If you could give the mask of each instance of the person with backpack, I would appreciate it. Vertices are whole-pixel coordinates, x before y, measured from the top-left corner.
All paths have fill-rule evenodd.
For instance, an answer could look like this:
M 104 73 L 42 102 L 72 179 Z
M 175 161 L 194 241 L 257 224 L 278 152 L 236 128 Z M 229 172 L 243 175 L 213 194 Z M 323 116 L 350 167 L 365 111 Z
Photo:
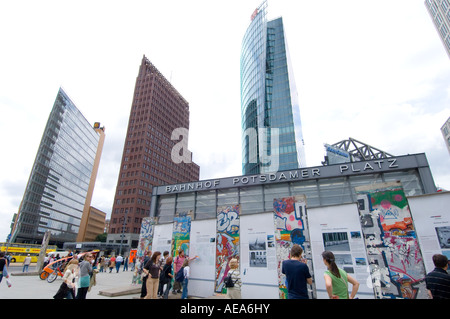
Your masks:
M 161 272 L 160 279 L 160 286 L 162 283 L 163 290 L 162 295 L 161 293 L 163 299 L 168 299 L 168 295 L 171 288 L 171 282 L 173 278 L 172 271 L 172 265 L 173 259 L 172 257 L 168 257 L 165 262 L 165 266 L 164 264 L 163 269 Z M 167 285 L 165 291 L 164 288 L 165 284 L 166 285 Z
M 183 273 L 182 290 L 182 294 L 181 299 L 187 299 L 188 293 L 188 285 L 190 273 L 189 260 L 189 258 L 186 258 L 183 263 L 182 267 L 179 272 L 182 273 Z M 181 276 L 182 275 L 178 276 L 181 277 Z
M 196 256 L 191 258 L 187 258 L 183 249 L 181 247 L 178 251 L 178 256 L 173 259 L 174 269 L 173 268 L 175 277 L 181 268 L 186 258 L 189 260 L 191 260 L 195 259 L 199 256 Z M 172 292 L 174 294 L 180 293 L 181 291 L 182 281 L 179 281 L 175 280 Z
M 232 258 L 229 263 L 230 268 L 228 272 L 227 276 L 224 281 L 225 282 L 225 286 L 227 289 L 227 298 L 230 299 L 241 299 L 241 289 L 242 283 L 240 275 L 239 264 L 238 259 L 234 258 Z

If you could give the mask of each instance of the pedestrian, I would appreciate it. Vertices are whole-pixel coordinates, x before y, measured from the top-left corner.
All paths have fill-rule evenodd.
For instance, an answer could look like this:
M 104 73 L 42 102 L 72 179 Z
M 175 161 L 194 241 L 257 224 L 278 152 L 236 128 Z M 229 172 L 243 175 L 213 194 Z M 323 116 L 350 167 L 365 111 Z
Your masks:
M 148 272 L 144 271 L 144 268 L 147 263 L 151 260 L 151 251 L 148 251 L 143 259 L 143 260 L 139 267 L 139 270 L 137 271 L 142 277 L 141 296 L 140 294 L 141 299 L 144 299 L 147 294 L 147 286 Z M 150 259 L 149 257 L 150 255 Z
M 168 295 L 171 288 L 171 283 L 173 278 L 172 271 L 172 266 L 173 258 L 168 256 L 161 272 L 160 279 L 160 286 L 162 283 L 163 291 L 161 294 L 163 298 L 164 299 L 168 299 Z M 164 289 L 164 286 L 166 286 L 166 289 Z
M 286 284 L 288 292 L 288 299 L 309 299 L 307 287 L 307 284 L 312 284 L 312 278 L 308 267 L 305 259 L 302 259 L 303 250 L 300 245 L 294 244 L 290 251 L 290 259 L 282 261 L 282 273 L 286 275 Z
M 137 257 L 135 256 L 133 256 L 130 261 L 131 265 L 131 271 L 134 271 L 135 270 Z
M 9 276 L 7 270 L 7 266 L 8 262 L 6 258 L 5 259 L 5 254 L 4 252 L 0 252 L 0 284 L 2 281 L 3 277 L 5 277 L 7 281 L 8 286 L 10 287 L 10 285 L 8 281 Z
M 64 272 L 63 279 L 62 277 L 63 282 L 60 286 L 58 291 L 53 298 L 56 299 L 75 299 L 75 286 L 76 288 L 75 280 L 78 275 L 78 269 L 79 263 L 77 259 L 72 259 L 68 264 Z
M 436 254 L 431 257 L 436 268 L 432 272 L 428 273 L 425 278 L 426 286 L 430 298 L 435 299 L 450 299 L 450 275 L 447 271 L 449 266 L 448 259 L 445 255 L 440 254 Z
M 147 253 L 145 255 L 142 265 L 143 268 L 150 259 L 151 259 L 152 255 L 152 251 L 147 251 Z
M 144 267 L 144 272 L 148 272 L 148 276 L 146 284 L 147 294 L 144 299 L 157 299 L 157 294 L 159 286 L 159 280 L 160 272 L 161 268 L 160 259 L 161 252 L 157 251 L 153 253 L 151 260 Z
M 176 276 L 176 274 L 181 268 L 186 258 L 184 250 L 181 247 L 178 252 L 178 256 L 174 258 L 173 263 L 174 261 L 174 276 Z M 172 293 L 175 294 L 176 294 L 181 292 L 181 288 L 182 282 L 179 282 L 175 281 L 174 284 Z M 189 258 L 189 260 L 192 260 L 198 257 L 196 255 L 195 257 Z
M 324 274 L 325 283 L 326 289 L 330 299 L 354 299 L 360 285 L 358 281 L 349 275 L 342 269 L 338 268 L 335 262 L 335 258 L 334 254 L 330 251 L 324 251 L 322 254 L 323 261 L 327 269 Z M 352 285 L 352 291 L 349 296 L 348 289 L 348 285 L 349 281 Z
M 79 282 L 77 294 L 76 299 L 86 299 L 86 296 L 90 285 L 90 281 L 91 275 L 93 271 L 92 263 L 94 259 L 94 256 L 90 253 L 86 253 L 84 260 L 80 263 L 79 272 Z
M 43 267 L 44 268 L 48 265 L 49 261 L 49 257 L 47 254 L 44 258 Z
M 240 275 L 239 264 L 239 263 L 238 259 L 234 258 L 232 258 L 229 263 L 230 269 L 228 272 L 227 276 L 229 276 L 232 284 L 230 287 L 227 287 L 227 298 L 230 299 L 241 299 L 241 289 L 242 283 Z
M 110 271 L 108 272 L 111 273 L 113 269 L 114 269 L 116 264 L 116 260 L 115 256 L 112 256 L 110 259 L 109 264 L 108 266 Z
M 54 258 L 53 254 L 52 256 L 51 254 L 48 259 L 48 263 L 47 266 L 51 264 L 55 261 Z M 55 265 L 52 265 L 51 268 L 54 269 L 55 267 Z
M 116 258 L 116 273 L 118 273 L 120 269 L 120 267 L 123 261 L 123 257 L 120 255 L 119 254 Z
M 158 292 L 158 297 L 162 297 L 164 291 L 163 287 L 165 283 L 163 281 L 161 277 L 163 276 L 163 272 L 161 270 L 160 276 Z M 169 256 L 169 251 L 164 251 L 164 252 L 161 258 L 160 259 L 160 263 L 162 267 L 164 267 L 166 263 L 166 261 Z
M 5 257 L 7 261 L 7 265 L 9 268 L 11 260 L 11 256 L 8 252 L 5 256 Z
M 31 264 L 31 258 L 29 253 L 26 258 L 25 256 L 25 258 L 23 264 L 23 268 L 22 272 L 28 272 L 29 265 Z
M 188 295 L 188 286 L 190 274 L 189 259 L 190 258 L 186 258 L 183 263 L 182 268 L 182 269 L 184 272 L 184 279 L 182 283 L 182 292 L 181 299 L 187 299 Z
M 124 260 L 123 271 L 128 271 L 128 267 L 129 259 L 127 255 L 126 258 Z
M 106 257 L 102 256 L 100 258 L 100 267 L 99 272 L 103 272 L 106 264 L 105 258 Z

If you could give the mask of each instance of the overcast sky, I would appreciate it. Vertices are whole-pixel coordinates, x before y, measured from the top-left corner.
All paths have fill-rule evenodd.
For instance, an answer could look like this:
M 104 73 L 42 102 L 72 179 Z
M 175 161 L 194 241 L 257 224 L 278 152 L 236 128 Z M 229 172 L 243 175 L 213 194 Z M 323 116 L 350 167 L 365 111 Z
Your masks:
M 0 165 L 0 242 L 9 234 L 9 224 L 21 201 L 45 126 L 59 88 L 63 88 L 90 123 L 98 121 L 106 127 L 106 138 L 92 204 L 109 215 L 111 211 L 136 78 L 143 54 L 166 76 L 190 104 L 190 127 L 189 146 L 195 162 L 200 165 L 201 179 L 241 175 L 240 106 L 240 54 L 242 38 L 250 22 L 251 15 L 262 0 L 239 0 L 217 1 L 207 0 L 79 1 L 0 1 L 0 111 L 1 148 Z M 270 19 L 282 16 L 298 91 L 307 165 L 318 166 L 324 157 L 324 143 L 333 143 L 352 137 L 395 155 L 426 153 L 436 185 L 450 190 L 450 159 L 440 129 L 450 115 L 450 61 L 422 0 L 327 0 L 317 1 L 295 0 L 270 0 L 268 10 Z

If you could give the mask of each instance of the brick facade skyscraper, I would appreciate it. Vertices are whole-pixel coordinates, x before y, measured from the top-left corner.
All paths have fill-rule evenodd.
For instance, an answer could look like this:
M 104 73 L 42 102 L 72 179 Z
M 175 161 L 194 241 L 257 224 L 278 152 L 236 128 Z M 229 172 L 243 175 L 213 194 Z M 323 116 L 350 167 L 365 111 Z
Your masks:
M 182 141 L 183 137 L 176 134 L 176 140 L 172 140 L 172 134 L 181 130 L 187 131 L 189 127 L 189 104 L 147 58 L 144 55 L 137 77 L 126 137 L 111 216 L 107 242 L 123 243 L 123 247 L 133 248 L 137 247 L 142 219 L 149 216 L 152 191 L 153 186 L 186 182 L 199 180 L 199 166 L 193 162 L 189 151 L 183 150 L 182 155 L 184 162 L 178 163 L 172 159 L 172 151 L 176 145 Z M 185 160 L 188 152 L 189 159 Z

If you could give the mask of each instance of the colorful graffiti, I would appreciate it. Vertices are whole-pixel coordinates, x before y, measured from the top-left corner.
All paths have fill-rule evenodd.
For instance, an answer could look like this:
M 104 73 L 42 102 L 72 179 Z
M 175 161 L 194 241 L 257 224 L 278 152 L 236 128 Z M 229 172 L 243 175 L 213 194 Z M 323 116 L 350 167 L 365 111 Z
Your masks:
M 298 244 L 303 247 L 305 257 L 312 276 L 312 263 L 311 248 L 307 223 L 306 208 L 306 196 L 296 196 L 276 199 L 275 198 L 273 203 L 274 211 L 275 236 L 278 267 L 277 266 L 278 275 L 279 293 L 280 299 L 287 299 L 287 290 L 285 280 L 285 276 L 281 271 L 281 265 L 283 261 L 290 258 L 290 250 L 293 244 Z M 313 283 L 310 299 L 316 297 L 315 288 Z
M 178 256 L 180 248 L 184 250 L 185 256 L 189 256 L 190 235 L 191 225 L 191 220 L 192 218 L 190 213 L 185 213 L 181 214 L 178 214 L 178 216 L 174 217 L 173 227 L 172 248 L 172 256 L 174 257 Z
M 147 217 L 142 219 L 140 234 L 138 247 L 136 255 L 137 259 L 142 262 L 147 252 L 152 250 L 152 246 L 154 233 L 154 227 L 156 223 L 157 219 L 153 217 Z M 136 267 L 135 272 L 133 276 L 132 283 L 135 284 L 142 284 L 141 276 L 138 273 L 138 267 Z
M 356 187 L 358 206 L 366 247 L 375 297 L 379 299 L 418 299 L 427 298 L 424 279 L 426 274 L 424 265 L 407 199 L 400 182 L 393 183 L 383 183 L 366 186 Z
M 220 293 L 225 293 L 226 289 L 223 282 L 228 273 L 229 268 L 229 262 L 232 257 L 239 258 L 239 252 L 240 238 L 239 234 L 240 226 L 240 205 L 219 207 L 217 211 L 217 227 L 216 250 L 216 261 L 215 292 Z

